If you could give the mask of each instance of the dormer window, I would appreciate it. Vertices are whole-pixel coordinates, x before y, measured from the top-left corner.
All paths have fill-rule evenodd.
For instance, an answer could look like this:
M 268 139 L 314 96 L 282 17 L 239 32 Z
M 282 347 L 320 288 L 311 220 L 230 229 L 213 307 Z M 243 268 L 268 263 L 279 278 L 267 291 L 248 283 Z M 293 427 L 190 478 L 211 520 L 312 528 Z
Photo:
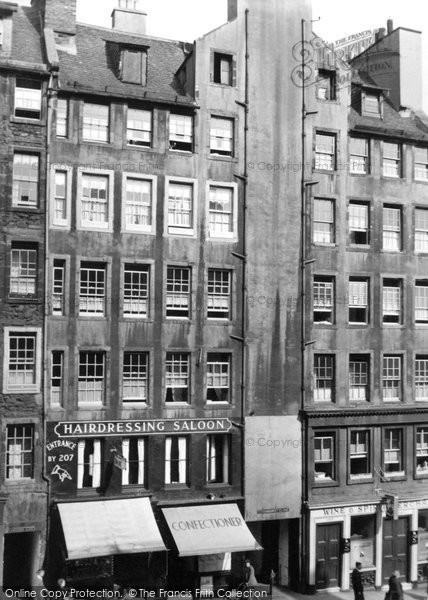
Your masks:
M 40 120 L 41 116 L 41 81 L 22 79 L 16 79 L 15 96 L 15 117 L 29 119 Z
M 120 74 L 120 79 L 126 83 L 131 83 L 144 86 L 146 85 L 147 75 L 147 50 L 143 48 L 135 48 L 123 48 L 121 51 Z
M 371 92 L 364 91 L 362 101 L 363 114 L 367 116 L 380 117 L 381 115 L 381 101 L 380 94 Z
M 336 75 L 335 71 L 324 69 L 318 69 L 318 75 L 316 85 L 316 97 L 321 100 L 336 100 Z

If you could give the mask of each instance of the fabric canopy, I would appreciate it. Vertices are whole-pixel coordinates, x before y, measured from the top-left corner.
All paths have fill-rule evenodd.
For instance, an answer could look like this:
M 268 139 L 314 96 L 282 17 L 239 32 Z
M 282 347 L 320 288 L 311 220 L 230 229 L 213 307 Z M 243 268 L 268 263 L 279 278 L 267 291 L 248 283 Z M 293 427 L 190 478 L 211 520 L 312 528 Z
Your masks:
M 144 498 L 118 500 L 64 503 L 58 504 L 67 549 L 68 559 L 75 559 L 120 554 L 135 553 L 166 550 L 155 520 L 149 498 Z
M 236 504 L 219 504 L 217 505 L 201 505 L 162 509 L 167 522 L 176 543 L 180 556 L 194 556 L 230 552 L 249 551 L 260 550 L 261 548 L 249 530 Z

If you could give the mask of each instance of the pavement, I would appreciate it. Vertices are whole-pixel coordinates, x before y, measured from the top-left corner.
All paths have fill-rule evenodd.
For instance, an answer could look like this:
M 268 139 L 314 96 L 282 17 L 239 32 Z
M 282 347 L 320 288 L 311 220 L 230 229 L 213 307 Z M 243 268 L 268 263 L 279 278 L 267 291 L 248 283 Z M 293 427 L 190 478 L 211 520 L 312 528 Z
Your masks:
M 314 594 L 310 595 L 298 593 L 278 586 L 273 586 L 272 595 L 272 600 L 354 600 L 354 595 L 353 591 L 323 592 L 318 591 Z M 404 590 L 404 600 L 427 600 L 427 589 L 426 584 L 421 584 L 420 587 L 408 590 Z M 364 591 L 365 600 L 384 600 L 385 596 L 385 591 L 369 589 Z

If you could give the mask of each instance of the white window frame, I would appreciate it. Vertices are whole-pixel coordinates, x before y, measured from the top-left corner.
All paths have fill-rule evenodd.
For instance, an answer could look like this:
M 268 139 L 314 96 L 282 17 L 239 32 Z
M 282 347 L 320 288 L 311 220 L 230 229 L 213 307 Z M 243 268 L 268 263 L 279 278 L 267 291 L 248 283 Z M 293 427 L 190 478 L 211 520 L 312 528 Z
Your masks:
M 124 319 L 149 319 L 152 300 L 151 294 L 152 290 L 152 265 L 147 263 L 125 262 L 122 269 L 122 313 Z M 132 273 L 145 274 L 146 280 L 147 294 L 129 294 L 134 291 L 134 282 L 126 282 L 126 273 Z M 143 291 L 145 284 L 142 277 L 136 284 L 136 292 Z M 127 304 L 136 303 L 136 310 L 133 312 L 127 311 Z M 141 306 L 146 305 L 146 311 L 138 309 L 138 305 L 141 301 Z
M 350 316 L 348 312 L 348 322 L 351 324 L 362 325 L 368 324 L 370 319 L 370 282 L 369 278 L 351 277 L 348 280 L 348 310 L 349 312 L 352 308 L 357 309 L 364 309 L 365 311 L 363 320 L 351 321 Z M 365 292 L 354 294 L 352 292 L 352 288 L 365 285 Z M 364 290 L 362 286 L 361 291 Z
M 337 468 L 336 459 L 336 434 L 331 432 L 317 432 L 314 436 L 314 478 L 316 483 L 323 482 L 330 482 L 336 480 L 336 472 Z M 321 471 L 317 474 L 316 468 L 317 464 L 324 464 L 328 463 L 332 465 L 331 472 L 331 476 L 320 475 L 325 471 Z M 320 448 L 316 448 L 316 440 L 321 440 Z
M 76 225 L 77 229 L 86 230 L 105 232 L 113 232 L 113 217 L 114 195 L 114 171 L 110 170 L 87 169 L 81 170 L 79 168 L 77 178 L 77 199 L 76 203 L 77 223 Z M 102 222 L 98 221 L 91 221 L 83 220 L 83 216 L 82 203 L 83 199 L 82 195 L 83 191 L 83 176 L 100 177 L 107 177 L 107 221 Z
M 402 178 L 402 166 L 403 148 L 401 144 L 393 142 L 385 142 L 385 140 L 382 144 L 382 176 L 392 178 Z M 393 146 L 397 147 L 396 148 L 397 152 L 393 152 Z
M 415 355 L 414 372 L 415 401 L 421 401 L 425 402 L 428 401 L 428 355 L 420 354 Z
M 333 324 L 335 316 L 335 279 L 333 276 L 315 275 L 313 277 L 313 319 L 314 323 L 329 324 Z M 324 320 L 316 320 L 315 316 L 321 313 L 325 313 L 329 317 Z
M 209 134 L 210 143 L 209 141 L 210 156 L 227 157 L 234 157 L 235 135 L 235 117 L 216 115 L 210 115 Z M 231 125 L 231 137 L 222 136 L 213 134 L 216 132 L 223 131 L 223 133 L 227 130 L 220 127 L 220 121 L 227 122 Z M 223 149 L 223 145 L 226 145 L 225 149 Z M 217 122 L 217 127 L 215 126 Z
M 211 351 L 207 353 L 206 367 L 207 389 L 207 403 L 211 405 L 226 404 L 232 404 L 232 356 L 230 353 L 218 351 Z M 213 400 L 208 399 L 208 390 L 227 390 L 227 396 L 226 400 Z M 218 360 L 220 356 L 227 357 L 227 360 Z M 217 360 L 213 360 L 213 356 L 217 358 Z
M 404 433 L 403 429 L 387 427 L 383 431 L 383 459 L 384 473 L 386 478 L 397 477 L 401 477 L 405 475 L 404 464 L 404 454 L 405 450 L 404 443 Z M 386 471 L 386 464 L 398 464 L 400 468 L 396 471 Z M 396 446 L 396 440 L 394 440 L 392 432 L 396 431 L 399 432 L 399 442 Z M 399 459 L 393 460 L 395 455 Z M 387 436 L 387 431 L 391 435 Z
M 148 351 L 135 350 L 131 349 L 127 349 L 123 351 L 122 360 L 122 373 L 121 377 L 122 381 L 122 405 L 125 408 L 131 405 L 139 406 L 147 406 L 149 399 L 150 367 L 150 356 Z M 125 359 L 127 355 L 133 355 L 138 356 L 138 364 L 130 362 L 126 363 Z M 130 393 L 129 396 L 127 391 L 128 387 L 138 391 L 138 393 Z M 137 367 L 134 372 L 133 366 Z M 132 383 L 129 387 L 127 382 Z M 141 357 L 143 360 L 139 361 Z
M 350 430 L 349 441 L 349 475 L 351 480 L 362 479 L 369 479 L 373 477 L 371 459 L 371 434 L 370 430 L 366 429 L 364 430 Z M 367 460 L 368 472 L 366 473 L 352 473 L 352 460 L 361 458 Z M 355 436 L 355 443 L 353 443 L 353 436 Z
M 101 484 L 101 478 L 103 459 L 103 439 L 86 438 L 88 439 L 78 440 L 77 489 L 97 489 Z M 92 482 L 90 486 L 83 486 L 85 470 L 84 459 L 85 446 L 91 442 L 93 443 L 93 452 L 90 456 L 88 465 L 89 475 L 92 476 Z
M 192 296 L 193 290 L 193 268 L 188 265 L 167 264 L 166 266 L 165 281 L 165 315 L 166 319 L 190 320 L 192 316 L 193 300 Z M 185 280 L 182 278 L 179 279 L 174 277 L 174 279 L 169 278 L 168 273 L 170 269 L 188 272 L 188 292 L 185 291 Z M 181 314 L 168 314 L 168 311 L 175 312 L 181 312 Z M 175 288 L 178 284 L 181 286 L 178 292 Z M 183 300 L 187 299 L 187 305 Z
M 16 77 L 15 83 L 14 106 L 14 117 L 17 119 L 21 119 L 35 121 L 40 121 L 42 117 L 42 82 L 26 78 Z M 18 80 L 25 81 L 33 81 L 41 87 L 39 88 L 30 88 L 22 86 L 18 86 Z M 24 116 L 15 114 L 20 110 L 26 111 L 31 112 L 38 116 Z M 21 89 L 21 93 L 17 92 Z
M 192 153 L 194 148 L 194 115 L 187 115 L 171 112 L 169 116 L 169 150 L 175 152 L 181 152 Z M 185 144 L 189 146 L 189 148 L 175 148 L 173 147 L 175 143 Z M 180 120 L 183 125 L 177 127 L 177 123 L 173 125 L 175 118 L 180 124 Z M 190 122 L 190 135 L 188 132 L 189 128 L 188 126 Z
M 315 403 L 326 402 L 335 403 L 336 371 L 336 358 L 334 354 L 328 353 L 315 353 L 313 360 L 313 375 L 314 379 L 313 394 L 313 398 Z M 324 363 L 323 365 L 317 364 L 317 359 L 323 359 Z M 323 377 L 320 376 L 322 371 L 324 375 Z M 327 376 L 330 371 L 331 376 Z
M 383 251 L 394 252 L 402 252 L 403 221 L 403 212 L 401 206 L 384 204 L 382 208 L 382 247 Z M 398 213 L 398 225 L 396 216 Z M 394 218 L 389 218 L 394 214 Z
M 348 220 L 350 244 L 354 246 L 368 246 L 370 243 L 370 208 L 369 203 L 351 200 L 348 206 L 348 214 L 349 220 Z M 352 234 L 360 232 L 366 235 L 366 243 L 361 244 L 351 239 Z M 354 209 L 359 210 L 360 214 L 352 214 Z
M 165 485 L 187 485 L 188 481 L 189 463 L 189 454 L 190 446 L 188 437 L 182 436 L 167 436 L 165 439 L 165 466 L 164 479 Z M 171 455 L 173 438 L 177 440 L 178 448 L 178 459 L 175 460 L 178 462 L 178 481 L 172 481 L 171 474 L 171 467 L 172 459 Z
M 29 481 L 34 480 L 35 466 L 35 423 L 6 423 L 5 436 L 6 441 L 5 446 L 5 482 Z M 15 429 L 13 437 L 8 433 L 11 428 L 22 428 L 27 428 L 30 430 L 31 435 L 24 435 L 27 433 L 24 429 L 22 437 L 17 437 Z M 27 465 L 31 467 L 31 477 L 22 476 L 23 469 Z M 31 448 L 26 448 L 25 440 L 31 440 Z M 19 446 L 9 443 L 15 441 L 25 442 Z M 30 456 L 30 462 L 25 462 L 26 456 Z M 18 474 L 10 477 L 10 472 Z
M 233 287 L 232 276 L 233 275 L 232 270 L 223 268 L 209 267 L 207 270 L 207 320 L 213 320 L 230 321 L 232 318 L 232 291 Z M 227 302 L 227 316 L 212 316 L 208 313 L 212 312 L 220 313 L 226 313 L 226 310 L 222 310 Z M 210 273 L 217 273 L 217 272 L 221 273 L 221 280 L 214 278 L 210 280 Z M 227 276 L 227 293 L 225 293 L 226 283 L 223 277 L 225 273 Z
M 157 201 L 157 176 L 143 175 L 133 172 L 124 172 L 122 176 L 122 225 L 121 229 L 123 232 L 136 233 L 136 234 L 140 233 L 152 235 L 156 235 L 156 223 Z M 150 208 L 151 214 L 151 222 L 149 225 L 143 224 L 127 224 L 127 196 L 126 198 L 127 183 L 128 179 L 145 181 L 150 183 L 151 191 L 151 204 Z M 143 202 L 141 206 L 146 206 Z
M 71 207 L 72 189 L 73 167 L 66 165 L 61 165 L 60 167 L 54 166 L 51 167 L 50 180 L 51 199 L 50 206 L 50 228 L 57 229 L 69 230 L 71 226 Z M 56 172 L 62 172 L 66 174 L 65 206 L 66 219 L 58 219 L 55 214 L 56 194 Z
M 191 400 L 191 376 L 192 364 L 190 352 L 169 350 L 165 355 L 165 399 L 164 404 L 166 407 L 180 405 L 189 405 Z M 187 390 L 187 400 L 174 400 L 174 392 L 172 392 L 173 399 L 170 401 L 166 401 L 168 389 L 174 390 L 177 389 L 183 389 Z M 178 371 L 174 370 L 174 365 L 180 365 L 180 370 Z M 185 356 L 187 360 L 182 360 Z
M 336 171 L 337 165 L 337 154 L 338 136 L 336 132 L 320 131 L 318 129 L 315 133 L 314 146 L 315 144 L 315 170 L 318 170 L 332 172 Z M 326 152 L 326 148 L 317 146 L 317 136 L 324 136 L 333 139 L 333 152 Z
M 349 357 L 349 398 L 350 402 L 366 402 L 370 400 L 370 357 L 366 355 L 351 354 Z M 364 365 L 364 369 L 360 367 L 359 371 L 353 370 L 352 365 Z
M 414 320 L 416 324 L 421 324 L 425 325 L 428 324 L 428 280 L 416 280 L 414 290 L 414 299 L 415 309 Z
M 59 257 L 53 257 L 51 264 L 51 283 L 52 285 L 51 312 L 53 316 L 65 316 L 66 312 L 66 305 L 65 301 L 67 296 L 67 262 L 65 258 Z M 55 269 L 61 270 L 63 275 L 61 283 L 61 288 L 56 284 L 55 273 Z M 61 307 L 58 311 L 55 306 L 59 304 L 59 302 L 55 301 L 57 296 Z M 55 262 L 62 263 L 56 265 Z
M 349 141 L 349 159 L 350 163 L 349 166 L 351 174 L 363 175 L 367 175 L 370 171 L 369 166 L 370 146 L 368 138 L 362 138 L 354 136 L 350 136 Z M 352 140 L 356 140 L 365 142 L 366 147 L 363 154 L 360 149 L 352 148 Z M 358 152 L 355 150 L 359 150 Z
M 107 353 L 103 350 L 99 350 L 85 349 L 81 348 L 78 352 L 77 357 L 77 388 L 78 408 L 85 408 L 89 409 L 102 407 L 105 403 L 107 382 Z M 94 375 L 91 376 L 87 374 L 86 377 L 80 376 L 80 368 L 82 365 L 88 367 L 88 365 L 95 365 L 96 370 L 100 364 L 102 367 L 102 376 Z M 94 355 L 93 362 L 88 362 L 82 363 L 81 360 L 83 354 L 89 355 L 90 354 L 102 356 L 102 362 L 98 363 Z M 87 398 L 92 395 L 92 399 Z
M 38 208 L 40 195 L 39 187 L 40 183 L 40 166 L 41 160 L 40 154 L 16 150 L 13 155 L 12 194 L 12 206 L 19 208 L 28 208 L 33 209 Z M 18 175 L 17 170 L 23 166 L 18 166 L 15 159 L 19 156 L 25 158 L 24 162 L 27 163 L 28 175 Z M 21 193 L 26 186 L 28 193 L 28 201 L 22 201 L 23 194 Z M 30 196 L 34 193 L 34 198 Z M 37 168 L 33 167 L 37 164 Z
M 362 95 L 363 109 L 362 111 L 364 115 L 372 117 L 382 117 L 382 99 L 380 93 L 364 91 Z M 375 108 L 375 110 L 371 110 L 371 108 Z
M 401 402 L 403 398 L 403 358 L 401 355 L 393 354 L 383 354 L 382 359 L 381 371 L 382 377 L 382 384 L 381 388 L 382 392 L 382 401 L 387 403 L 392 402 Z M 385 384 L 389 382 L 389 386 Z M 397 374 L 397 369 L 398 371 L 398 377 Z M 396 392 L 394 396 L 394 391 Z
M 198 184 L 196 179 L 192 179 L 180 177 L 166 177 L 165 186 L 165 235 L 196 237 L 197 233 L 198 213 L 197 215 L 198 203 Z M 191 223 L 189 227 L 185 226 L 169 225 L 169 202 L 170 190 L 173 184 L 190 186 L 192 191 Z
M 126 131 L 127 145 L 139 148 L 152 148 L 153 124 L 153 110 L 139 109 L 132 106 L 127 106 L 126 123 Z M 130 122 L 134 123 L 139 122 L 143 123 L 143 128 L 145 124 L 149 123 L 149 129 L 138 129 L 134 127 L 130 128 Z M 139 119 L 131 119 L 131 111 L 140 112 L 143 118 Z M 139 137 L 138 135 L 132 136 L 131 132 L 140 132 L 143 134 Z M 148 133 L 148 141 L 144 139 Z
M 402 324 L 403 302 L 403 284 L 402 279 L 384 278 L 382 280 L 382 322 L 385 324 Z M 398 283 L 398 285 L 385 285 L 385 281 L 393 281 Z M 385 317 L 389 316 L 396 318 L 394 321 L 385 321 Z
M 69 123 L 69 111 L 70 103 L 67 98 L 57 98 L 56 115 L 56 136 L 60 138 L 64 139 L 68 137 Z M 60 102 L 63 107 L 65 104 L 65 111 L 60 110 Z M 65 131 L 65 133 L 59 133 L 60 127 L 61 123 L 61 131 Z M 65 113 L 65 119 L 64 115 Z
M 146 464 L 147 446 L 148 442 L 147 438 L 141 437 L 131 437 L 127 438 L 122 438 L 122 455 L 125 460 L 125 467 L 122 471 L 122 486 L 128 486 L 137 485 L 145 487 L 146 483 Z M 129 482 L 130 474 L 130 458 L 129 460 L 130 452 L 130 447 L 131 443 L 137 445 L 137 461 L 138 465 L 137 482 Z
M 415 207 L 415 225 L 414 229 L 415 241 L 415 253 L 428 253 L 428 208 L 422 207 Z M 418 219 L 418 214 L 422 217 L 423 214 L 423 218 Z
M 230 443 L 230 436 L 226 434 L 208 434 L 206 441 L 206 479 L 207 485 L 229 484 Z M 221 462 L 221 476 L 217 478 L 217 459 L 219 458 Z M 218 447 L 217 444 L 221 446 L 220 453 L 220 457 L 217 456 Z
M 335 229 L 336 211 L 335 200 L 327 198 L 314 198 L 313 219 L 312 228 L 313 226 L 313 243 L 317 245 L 326 245 L 324 244 L 333 245 L 335 242 Z M 324 205 L 330 204 L 329 217 L 324 212 L 324 217 L 320 218 L 321 216 L 320 211 L 317 210 L 317 206 L 321 206 L 324 202 Z M 319 228 L 323 225 L 328 227 L 328 231 Z
M 62 407 L 64 398 L 65 374 L 65 351 L 62 349 L 52 349 L 50 355 L 50 404 L 51 408 L 58 408 Z M 59 355 L 61 358 L 60 363 L 54 363 L 54 353 Z M 54 375 L 54 369 L 59 369 L 60 371 L 60 375 Z M 54 382 L 59 382 L 59 385 L 53 386 Z
M 414 149 L 414 177 L 416 181 L 428 181 L 428 147 L 420 147 L 416 146 Z M 418 151 L 425 151 L 425 156 L 418 155 Z
M 238 186 L 236 183 L 228 182 L 220 182 L 208 179 L 206 187 L 206 195 L 207 233 L 207 237 L 212 240 L 218 240 L 237 241 L 238 237 L 238 205 L 239 201 L 238 196 Z M 210 224 L 210 190 L 212 187 L 217 188 L 227 188 L 232 190 L 232 224 L 233 230 L 229 232 L 219 232 L 211 231 Z
M 77 304 L 79 317 L 104 318 L 107 316 L 107 304 L 108 282 L 108 264 L 97 260 L 91 261 L 82 258 L 79 263 L 78 272 L 78 283 L 77 290 L 78 300 Z M 103 290 L 102 294 L 98 293 L 90 294 L 89 291 L 93 286 L 87 286 L 87 294 L 82 294 L 82 270 L 88 270 L 86 271 L 96 273 L 104 272 Z M 84 298 L 92 300 L 95 306 L 102 301 L 102 312 L 98 310 L 90 310 L 82 311 L 81 306 L 82 300 Z M 98 276 L 96 276 L 95 281 L 95 292 L 101 289 L 98 285 Z
M 111 105 L 93 102 L 82 101 L 82 141 L 103 144 L 107 144 L 110 142 L 111 130 Z M 85 115 L 85 107 L 101 107 L 107 109 L 107 125 L 103 125 L 104 121 L 102 117 L 96 116 L 95 112 L 91 115 Z M 85 138 L 85 132 L 89 132 L 92 134 Z M 100 132 L 106 132 L 106 136 L 100 134 Z M 94 135 L 95 131 L 98 135 Z
M 41 377 L 42 347 L 42 329 L 37 327 L 4 327 L 4 345 L 3 368 L 3 394 L 34 394 L 41 392 Z M 9 369 L 10 359 L 10 343 L 11 335 L 16 333 L 20 336 L 35 336 L 35 353 L 34 366 L 35 364 L 34 383 L 22 386 L 17 386 L 10 383 Z
M 39 249 L 37 245 L 17 242 L 13 241 L 11 245 L 10 256 L 9 296 L 13 298 L 36 298 L 38 294 Z M 18 258 L 17 262 L 13 261 Z

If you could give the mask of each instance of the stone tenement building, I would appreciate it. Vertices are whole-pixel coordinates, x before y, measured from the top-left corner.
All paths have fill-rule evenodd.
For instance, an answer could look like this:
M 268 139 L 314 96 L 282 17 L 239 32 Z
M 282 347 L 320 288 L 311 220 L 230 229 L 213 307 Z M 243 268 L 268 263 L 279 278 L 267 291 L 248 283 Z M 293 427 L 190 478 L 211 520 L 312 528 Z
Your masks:
M 401 28 L 378 29 L 374 43 L 347 63 L 311 31 L 311 2 L 285 3 L 280 0 L 228 0 L 228 22 L 190 44 L 147 36 L 145 12 L 136 0 L 119 0 L 109 29 L 76 23 L 76 0 L 34 0 L 30 8 L 0 1 L 1 172 L 1 382 L 0 550 L 3 588 L 37 586 L 39 568 L 49 588 L 62 576 L 70 587 L 130 585 L 147 589 L 215 589 L 240 583 L 245 557 L 250 557 L 259 580 L 267 583 L 273 569 L 278 583 L 297 589 L 349 589 L 352 564 L 360 559 L 366 584 L 381 587 L 395 568 L 408 586 L 426 577 L 428 526 L 428 128 L 422 110 L 420 33 Z

